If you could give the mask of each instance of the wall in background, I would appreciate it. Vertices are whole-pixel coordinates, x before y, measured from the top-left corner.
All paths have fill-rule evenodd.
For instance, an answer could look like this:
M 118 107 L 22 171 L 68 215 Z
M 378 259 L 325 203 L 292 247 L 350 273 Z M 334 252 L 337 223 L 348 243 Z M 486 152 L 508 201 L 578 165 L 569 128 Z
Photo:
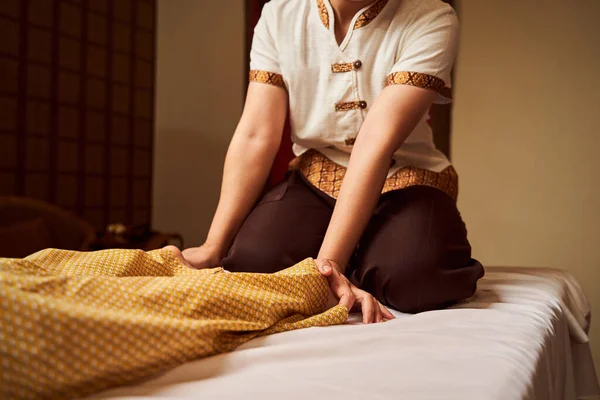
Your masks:
M 566 269 L 573 273 L 590 297 L 593 310 L 591 342 L 597 364 L 600 368 L 600 268 L 600 188 L 598 176 L 600 169 L 600 113 L 598 109 L 600 88 L 600 32 L 597 25 L 600 20 L 600 2 L 593 0 L 566 1 L 562 0 L 529 1 L 511 0 L 461 0 L 458 5 L 461 23 L 461 45 L 457 66 L 452 147 L 453 161 L 460 175 L 459 205 L 467 223 L 475 255 L 486 265 L 544 266 Z
M 200 244 L 205 238 L 213 214 L 217 204 L 224 160 L 227 147 L 241 114 L 245 89 L 244 20 L 244 0 L 199 1 L 195 0 L 158 1 L 156 129 L 154 167 L 155 176 L 153 194 L 154 203 L 153 224 L 156 229 L 167 231 L 175 231 L 183 234 L 187 246 Z
M 100 229 L 113 222 L 149 224 L 151 204 L 155 25 L 155 0 L 1 0 L 0 5 L 0 195 L 23 195 L 56 204 L 83 217 Z

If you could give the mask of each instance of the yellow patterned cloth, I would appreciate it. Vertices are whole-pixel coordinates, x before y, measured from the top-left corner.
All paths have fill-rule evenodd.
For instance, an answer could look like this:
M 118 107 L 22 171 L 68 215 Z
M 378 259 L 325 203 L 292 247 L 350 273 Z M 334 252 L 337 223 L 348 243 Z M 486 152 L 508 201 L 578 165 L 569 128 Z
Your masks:
M 308 259 L 276 274 L 229 273 L 220 268 L 201 270 L 187 269 L 171 251 L 110 250 L 86 253 L 47 249 L 23 259 L 0 259 L 0 398 L 68 398 L 79 397 L 119 385 L 134 382 L 188 361 L 228 351 L 257 336 L 306 327 L 346 323 L 348 312 L 342 305 L 326 310 L 328 287 L 327 280 L 319 274 L 312 259 Z

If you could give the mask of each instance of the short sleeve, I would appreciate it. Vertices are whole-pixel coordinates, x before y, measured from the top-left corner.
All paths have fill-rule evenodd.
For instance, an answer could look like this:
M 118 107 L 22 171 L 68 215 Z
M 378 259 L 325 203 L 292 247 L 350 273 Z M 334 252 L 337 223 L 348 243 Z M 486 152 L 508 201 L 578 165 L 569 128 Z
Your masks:
M 409 29 L 402 46 L 398 59 L 386 79 L 386 85 L 403 84 L 415 86 L 433 90 L 439 93 L 435 103 L 448 103 L 452 101 L 451 86 L 451 73 L 456 55 L 458 36 L 458 22 L 455 12 L 450 6 L 445 5 L 437 9 L 426 13 L 417 19 Z
M 268 2 L 263 8 L 260 18 L 255 28 L 252 43 L 250 55 L 250 69 L 249 80 L 251 81 L 269 84 L 286 89 L 282 75 L 275 39 L 276 36 L 273 31 L 275 18 Z

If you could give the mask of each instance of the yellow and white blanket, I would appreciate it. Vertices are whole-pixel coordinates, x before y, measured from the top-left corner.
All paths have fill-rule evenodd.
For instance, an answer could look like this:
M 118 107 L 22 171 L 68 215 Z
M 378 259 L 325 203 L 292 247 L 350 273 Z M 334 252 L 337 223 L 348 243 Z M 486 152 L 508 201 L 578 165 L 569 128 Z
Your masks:
M 48 249 L 22 259 L 0 259 L 0 398 L 73 398 L 142 379 L 188 361 L 228 351 L 257 336 L 306 327 L 346 323 L 348 312 L 342 305 L 326 310 L 328 285 L 310 258 L 276 274 L 227 273 L 222 269 L 194 270 L 185 266 L 169 251 L 110 250 L 87 253 Z

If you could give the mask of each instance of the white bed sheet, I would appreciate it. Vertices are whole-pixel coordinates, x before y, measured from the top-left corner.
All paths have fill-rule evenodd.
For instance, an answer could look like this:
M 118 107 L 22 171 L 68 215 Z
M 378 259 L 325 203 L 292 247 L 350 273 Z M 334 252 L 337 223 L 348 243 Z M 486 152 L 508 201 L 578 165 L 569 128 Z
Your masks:
M 501 399 L 600 399 L 600 394 L 586 334 L 590 319 L 590 306 L 580 287 L 571 275 L 563 271 L 539 268 L 486 268 L 486 276 L 480 281 L 476 295 L 451 309 L 408 315 L 396 312 L 397 319 L 381 324 L 361 325 L 356 314 L 351 316 L 350 325 L 312 328 L 282 333 L 253 340 L 233 352 L 185 364 L 155 378 L 136 385 L 110 390 L 93 397 L 99 399 L 181 398 L 186 399 Z

